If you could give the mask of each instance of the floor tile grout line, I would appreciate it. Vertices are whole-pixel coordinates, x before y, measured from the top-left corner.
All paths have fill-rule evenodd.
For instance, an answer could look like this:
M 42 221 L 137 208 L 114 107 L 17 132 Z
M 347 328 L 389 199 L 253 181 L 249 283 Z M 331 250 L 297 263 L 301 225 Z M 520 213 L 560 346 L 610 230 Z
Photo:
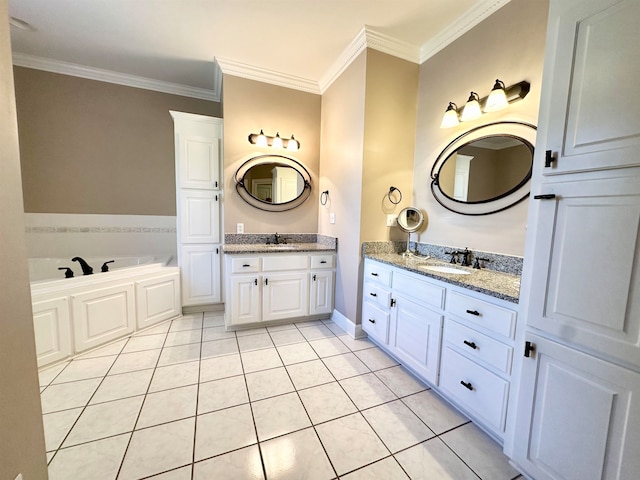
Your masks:
M 198 371 L 196 391 L 196 402 L 194 414 L 194 427 L 192 448 L 191 463 L 191 474 L 190 478 L 193 480 L 195 473 L 195 463 L 196 445 L 198 429 L 198 409 L 199 403 L 200 383 L 200 378 L 202 358 L 203 339 L 204 333 L 203 334 L 204 326 L 204 311 L 202 315 L 202 320 L 200 340 L 200 346 L 198 364 Z
M 141 405 L 137 415 L 126 447 L 122 456 L 118 470 L 115 479 L 117 480 L 121 473 L 123 465 L 131 444 L 138 423 L 142 412 L 144 408 L 151 384 L 160 360 L 168 334 L 175 319 L 172 319 L 167 332 L 162 346 L 154 367 L 153 372 L 150 379 Z

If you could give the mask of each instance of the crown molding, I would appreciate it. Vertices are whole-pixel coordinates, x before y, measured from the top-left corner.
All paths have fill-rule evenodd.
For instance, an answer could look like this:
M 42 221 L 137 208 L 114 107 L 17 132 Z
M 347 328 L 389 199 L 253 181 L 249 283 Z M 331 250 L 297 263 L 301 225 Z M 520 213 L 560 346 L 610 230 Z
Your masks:
M 419 64 L 423 63 L 484 20 L 496 11 L 512 0 L 484 0 L 476 5 L 449 25 L 420 48 L 420 57 Z
M 148 90 L 211 101 L 220 102 L 222 81 L 222 76 L 217 67 L 214 76 L 213 89 L 208 89 L 193 87 L 127 74 L 56 60 L 15 52 L 13 56 L 13 65 L 24 67 L 99 81 Z
M 419 63 L 420 56 L 419 48 L 406 42 L 401 41 L 390 36 L 376 31 L 366 25 L 356 36 L 346 49 L 340 55 L 334 62 L 319 82 L 321 92 L 324 93 L 329 87 L 349 66 L 359 55 L 363 51 L 367 48 L 371 48 L 414 63 Z
M 318 83 L 312 80 L 265 69 L 227 59 L 216 57 L 215 61 L 219 66 L 223 74 L 231 75 L 284 87 L 316 94 L 321 94 Z

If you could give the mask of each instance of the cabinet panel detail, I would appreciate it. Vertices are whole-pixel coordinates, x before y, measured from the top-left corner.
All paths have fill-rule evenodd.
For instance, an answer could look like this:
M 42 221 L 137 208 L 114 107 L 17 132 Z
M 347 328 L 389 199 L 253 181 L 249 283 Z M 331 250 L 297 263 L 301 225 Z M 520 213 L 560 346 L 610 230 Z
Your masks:
M 219 167 L 220 139 L 186 134 L 182 134 L 178 136 L 181 159 L 178 170 L 179 174 L 179 188 L 186 188 L 212 190 L 220 188 Z
M 137 318 L 137 325 L 139 329 L 145 328 L 159 322 L 181 315 L 180 282 L 179 274 L 175 274 L 153 278 L 136 282 Z
M 464 355 L 468 357 L 481 362 L 498 370 L 507 374 L 511 374 L 511 367 L 513 351 L 512 347 L 487 336 L 450 319 L 446 325 L 444 335 L 444 340 L 453 348 Z
M 44 301 L 37 301 L 33 303 L 33 314 L 36 350 L 38 365 L 40 367 L 65 358 L 71 355 L 73 351 L 71 335 L 71 320 L 68 301 L 66 297 Z
M 451 292 L 447 304 L 447 310 L 467 322 L 489 330 L 505 337 L 512 338 L 515 330 L 516 315 L 515 311 L 498 306 L 473 297 L 456 292 Z
M 422 303 L 432 306 L 438 309 L 444 308 L 445 292 L 445 288 L 441 286 L 426 281 L 422 281 L 414 276 L 410 276 L 400 273 L 395 273 L 393 277 L 393 288 L 401 292 L 411 292 L 412 296 L 417 299 Z
M 388 335 L 390 312 L 387 310 L 382 309 L 375 305 L 368 302 L 363 302 L 362 325 L 363 330 L 370 336 L 380 343 L 384 344 L 388 344 Z

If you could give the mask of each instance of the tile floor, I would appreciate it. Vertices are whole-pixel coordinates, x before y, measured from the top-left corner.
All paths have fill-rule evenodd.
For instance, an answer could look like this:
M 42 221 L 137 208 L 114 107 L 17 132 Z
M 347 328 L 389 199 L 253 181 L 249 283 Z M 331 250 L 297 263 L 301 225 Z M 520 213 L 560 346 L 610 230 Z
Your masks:
M 50 480 L 100 480 L 153 478 L 157 480 L 330 479 L 511 479 L 517 477 L 498 445 L 368 340 L 353 340 L 330 321 L 319 321 L 225 333 L 221 314 L 196 314 L 175 319 L 40 372 L 41 394 Z

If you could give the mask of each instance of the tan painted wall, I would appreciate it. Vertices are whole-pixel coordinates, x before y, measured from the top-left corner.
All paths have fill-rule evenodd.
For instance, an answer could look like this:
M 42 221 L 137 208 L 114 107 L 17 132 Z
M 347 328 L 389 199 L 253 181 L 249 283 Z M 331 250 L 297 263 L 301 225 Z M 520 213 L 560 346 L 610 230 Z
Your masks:
M 523 255 L 528 201 L 523 202 L 501 213 L 478 217 L 464 216 L 447 211 L 438 204 L 430 193 L 428 175 L 437 156 L 450 140 L 467 129 L 483 123 L 501 120 L 521 120 L 536 124 L 537 120 L 545 40 L 548 4 L 546 0 L 513 0 L 420 66 L 420 75 L 414 170 L 414 205 L 428 212 L 429 222 L 426 231 L 420 235 L 420 241 L 430 243 L 517 255 Z M 481 120 L 464 123 L 454 129 L 439 129 L 440 123 L 448 102 L 453 101 L 459 105 L 464 104 L 471 90 L 477 91 L 481 97 L 488 94 L 497 77 L 508 85 L 524 80 L 531 82 L 531 91 L 524 101 L 512 105 L 506 110 L 484 115 Z
M 221 117 L 221 103 L 173 95 L 19 67 L 14 67 L 18 113 L 25 211 L 37 213 L 175 215 L 175 180 L 173 126 L 169 109 Z
M 224 208 L 224 233 L 236 233 L 236 223 L 244 223 L 246 233 L 317 233 L 319 184 L 318 180 L 320 156 L 320 118 L 321 96 L 229 75 L 224 75 L 224 183 L 225 187 Z M 304 204 L 288 212 L 264 212 L 249 205 L 240 198 L 235 189 L 234 174 L 243 162 L 251 156 L 265 153 L 278 153 L 294 157 L 306 167 L 312 177 L 312 194 Z M 247 138 L 250 133 L 257 133 L 261 130 L 273 137 L 278 131 L 282 137 L 287 138 L 293 133 L 302 145 L 300 149 L 291 156 L 284 150 L 258 147 L 249 143 Z
M 17 126 L 8 21 L 7 0 L 0 0 L 0 243 L 0 260 L 2 267 L 0 278 L 0 378 L 0 478 L 13 480 L 20 472 L 28 480 L 43 480 L 47 478 L 46 458 L 36 362 L 35 346 L 27 263 Z
M 351 321 L 356 322 L 358 307 L 358 289 L 361 245 L 360 236 L 363 165 L 362 167 L 365 107 L 366 58 L 368 52 L 363 52 L 322 95 L 322 128 L 320 185 L 319 192 L 329 190 L 329 200 L 325 206 L 320 206 L 318 221 L 318 233 L 338 237 L 338 262 L 336 276 L 336 288 L 335 309 Z M 330 224 L 329 217 L 330 212 L 335 212 L 336 224 Z
M 402 208 L 410 206 L 412 200 L 413 176 L 416 118 L 419 66 L 415 64 L 369 48 L 367 52 L 364 148 L 362 187 L 361 241 L 407 240 L 407 234 L 395 227 L 391 228 L 386 226 L 386 214 L 397 214 Z M 390 186 L 394 186 L 402 192 L 402 200 L 397 206 L 390 202 L 387 196 Z

